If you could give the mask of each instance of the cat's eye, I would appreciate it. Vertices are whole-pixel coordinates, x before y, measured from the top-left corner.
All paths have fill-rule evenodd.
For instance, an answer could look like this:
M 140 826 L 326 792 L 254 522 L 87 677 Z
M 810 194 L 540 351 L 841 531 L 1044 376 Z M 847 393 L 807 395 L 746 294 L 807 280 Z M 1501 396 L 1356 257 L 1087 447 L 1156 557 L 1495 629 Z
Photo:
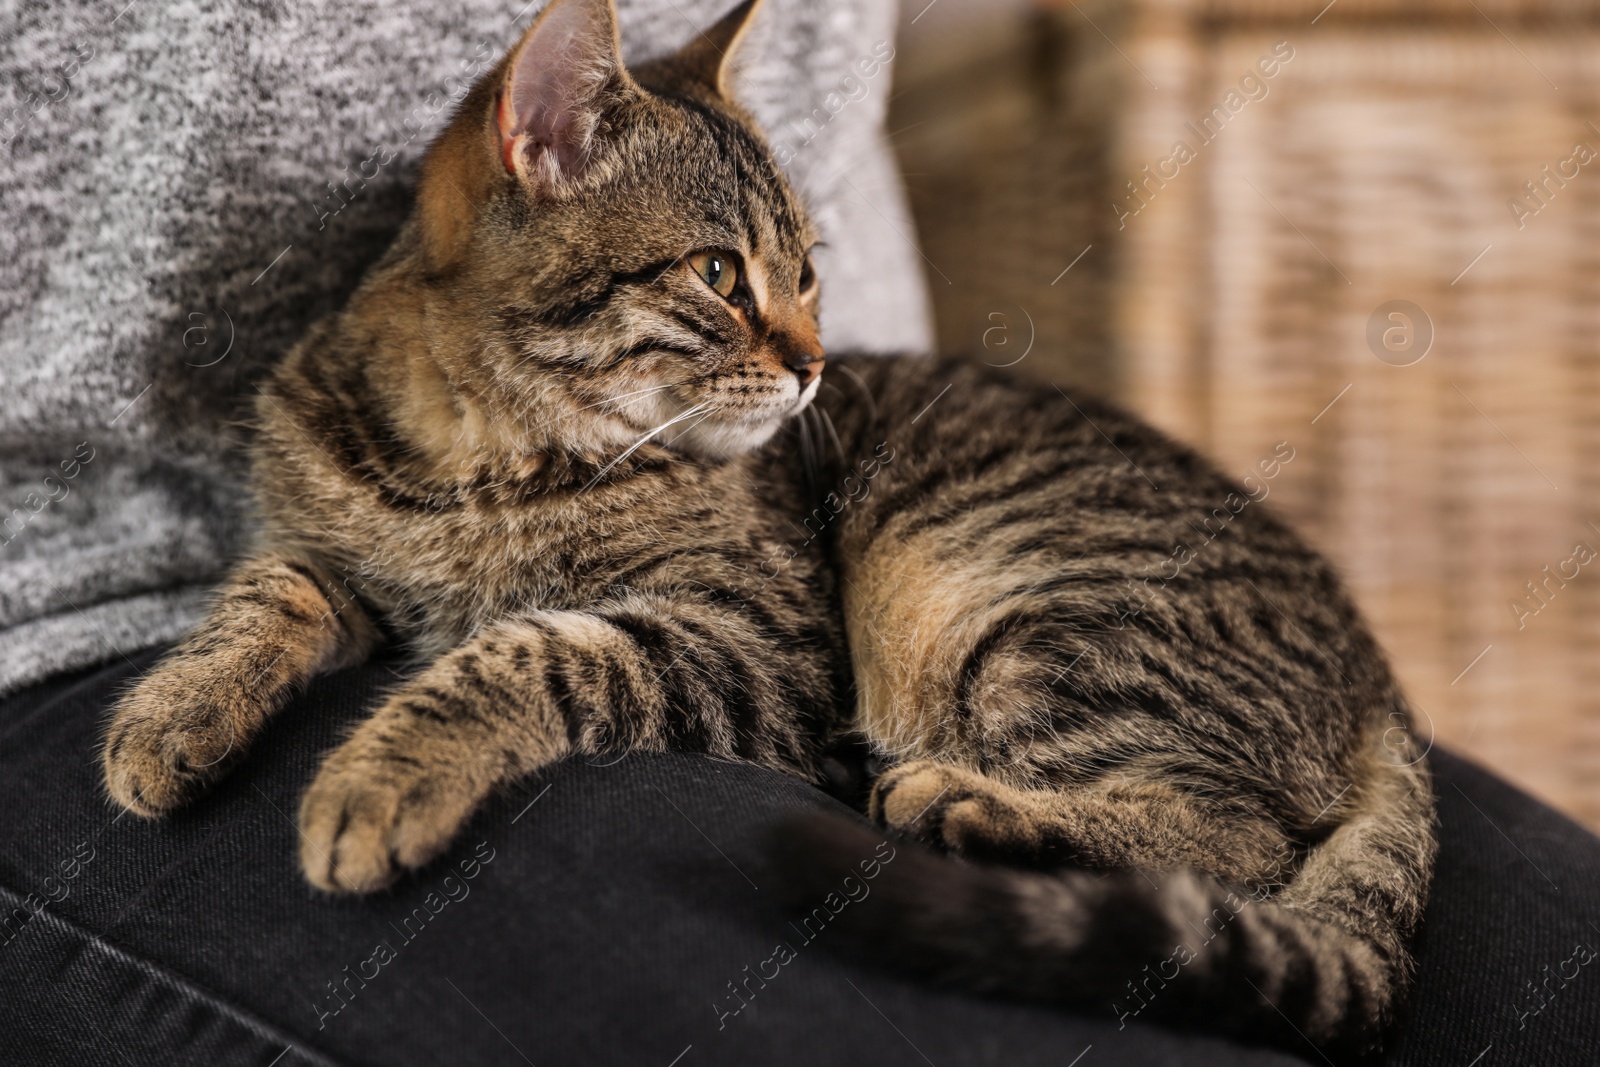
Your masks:
M 798 282 L 799 291 L 803 294 L 808 293 L 814 286 L 816 282 L 816 277 L 811 256 L 807 255 L 803 262 Z
M 725 299 L 731 298 L 738 281 L 738 271 L 732 254 L 714 250 L 706 250 L 690 254 L 687 258 L 688 264 L 705 283 Z

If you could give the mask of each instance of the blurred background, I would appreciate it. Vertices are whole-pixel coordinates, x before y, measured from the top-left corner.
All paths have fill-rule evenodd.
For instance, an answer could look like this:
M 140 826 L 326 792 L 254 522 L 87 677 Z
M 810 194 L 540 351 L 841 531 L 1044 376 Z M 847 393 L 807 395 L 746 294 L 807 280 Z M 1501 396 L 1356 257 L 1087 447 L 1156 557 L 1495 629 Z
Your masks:
M 1100 390 L 1210 453 L 1237 476 L 1284 441 L 1296 452 L 1270 493 L 1278 510 L 1340 564 L 1398 668 L 1425 733 L 1495 769 L 1592 828 L 1600 829 L 1600 413 L 1600 106 L 1600 6 L 1555 0 L 903 0 L 889 126 L 910 194 L 942 347 L 982 350 L 987 361 Z

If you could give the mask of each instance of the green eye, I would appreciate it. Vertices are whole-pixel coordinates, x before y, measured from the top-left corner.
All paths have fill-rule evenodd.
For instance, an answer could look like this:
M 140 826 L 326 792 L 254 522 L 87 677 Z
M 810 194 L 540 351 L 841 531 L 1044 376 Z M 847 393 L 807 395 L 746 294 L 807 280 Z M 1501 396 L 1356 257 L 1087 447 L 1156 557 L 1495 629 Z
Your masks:
M 730 254 L 713 250 L 692 253 L 687 258 L 688 264 L 705 283 L 725 299 L 731 297 L 738 280 L 738 273 L 733 258 Z

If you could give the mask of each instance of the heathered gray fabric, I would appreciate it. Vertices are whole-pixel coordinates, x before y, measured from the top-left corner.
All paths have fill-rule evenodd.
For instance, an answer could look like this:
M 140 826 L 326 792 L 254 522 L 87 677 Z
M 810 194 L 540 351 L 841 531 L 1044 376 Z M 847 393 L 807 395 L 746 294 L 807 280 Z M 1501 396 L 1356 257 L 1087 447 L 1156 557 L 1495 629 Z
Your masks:
M 247 545 L 252 523 L 241 482 L 240 424 L 261 374 L 317 316 L 338 307 L 405 213 L 422 151 L 448 114 L 450 96 L 513 41 L 541 4 L 346 2 L 50 2 L 0 10 L 0 460 L 0 695 L 45 676 L 174 638 L 196 621 L 210 586 Z M 880 131 L 893 67 L 864 78 L 856 64 L 893 39 L 895 8 L 884 0 L 768 0 L 742 56 L 741 96 L 767 127 L 824 230 L 825 342 L 832 348 L 923 349 L 931 335 L 903 194 Z M 730 6 L 730 0 L 620 0 L 625 46 L 634 61 L 674 48 Z

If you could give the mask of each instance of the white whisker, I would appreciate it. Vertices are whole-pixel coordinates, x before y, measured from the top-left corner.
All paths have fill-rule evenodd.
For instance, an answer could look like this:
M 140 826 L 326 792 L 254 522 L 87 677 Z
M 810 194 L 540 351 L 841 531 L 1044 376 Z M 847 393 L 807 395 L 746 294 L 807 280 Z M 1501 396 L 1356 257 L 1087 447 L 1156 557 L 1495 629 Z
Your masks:
M 844 447 L 832 420 L 827 411 L 813 403 L 807 410 L 816 410 L 825 424 L 835 446 L 840 462 L 848 464 L 849 460 L 845 453 Z
M 617 457 L 605 465 L 579 492 L 585 492 L 619 464 L 625 460 L 657 434 L 678 423 L 707 411 L 710 405 L 702 403 L 695 405 L 643 435 Z
M 711 417 L 714 412 L 710 411 L 708 405 L 708 410 L 690 426 L 684 431 L 684 435 L 691 433 Z M 714 448 L 723 455 L 724 459 L 731 459 L 732 457 L 714 443 L 708 441 L 707 444 Z
M 809 488 L 815 488 L 816 472 L 815 445 L 813 441 L 811 423 L 812 410 L 808 408 L 800 412 L 800 417 L 795 420 L 800 438 L 800 454 L 804 473 Z
M 609 404 L 615 403 L 627 398 L 657 392 L 687 383 L 688 379 L 678 382 L 673 382 L 632 391 L 603 399 L 595 403 L 576 408 L 574 413 Z

